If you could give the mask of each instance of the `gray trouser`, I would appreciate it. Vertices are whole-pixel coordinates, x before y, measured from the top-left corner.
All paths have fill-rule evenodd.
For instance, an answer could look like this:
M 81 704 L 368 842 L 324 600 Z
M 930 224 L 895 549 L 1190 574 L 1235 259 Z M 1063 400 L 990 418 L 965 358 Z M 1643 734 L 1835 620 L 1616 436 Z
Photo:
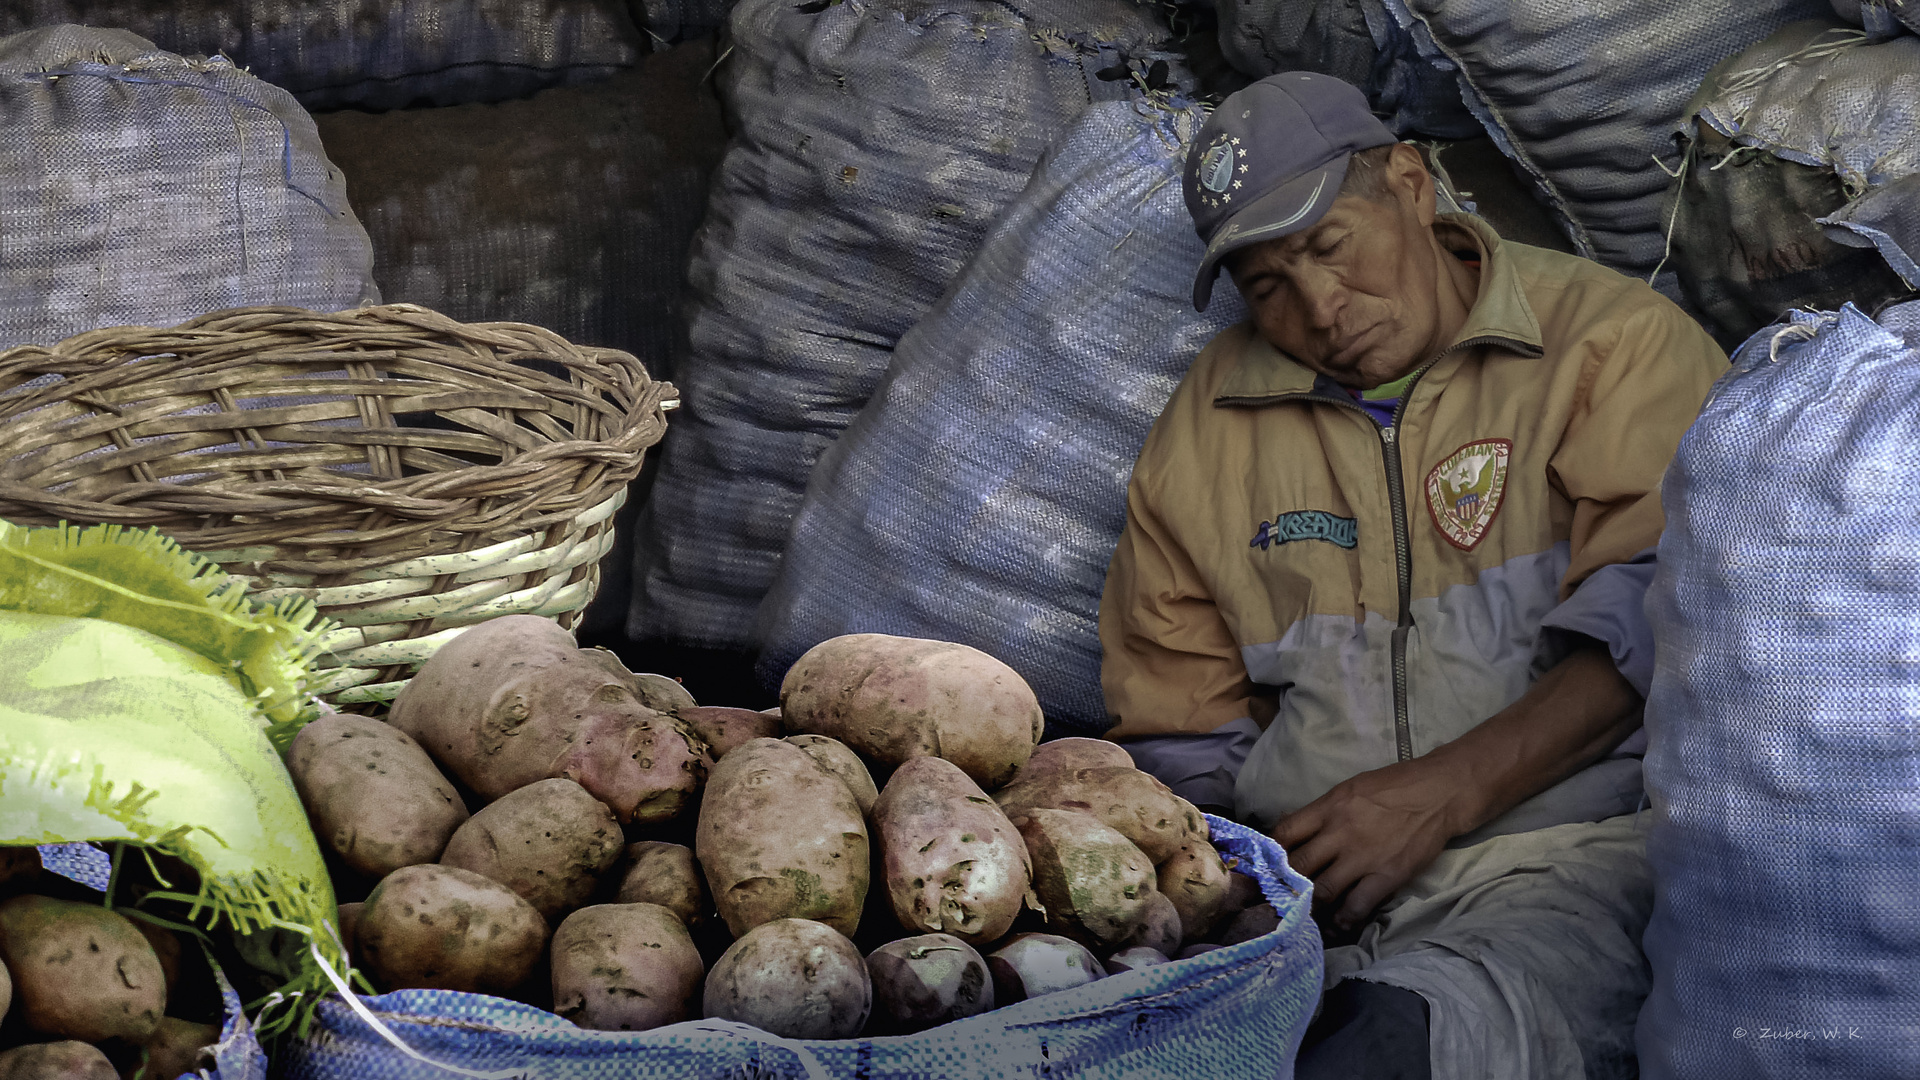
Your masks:
M 1485 1080 L 1490 1077 L 1524 1077 L 1533 1080 L 1618 1080 L 1638 1075 L 1632 1041 L 1637 1014 L 1649 988 L 1650 972 L 1639 943 L 1652 909 L 1652 882 L 1644 853 L 1650 814 L 1566 825 L 1497 837 L 1474 846 L 1444 851 L 1432 866 L 1388 901 L 1352 944 L 1326 951 L 1326 987 L 1352 977 L 1415 991 L 1429 1004 L 1432 1080 Z

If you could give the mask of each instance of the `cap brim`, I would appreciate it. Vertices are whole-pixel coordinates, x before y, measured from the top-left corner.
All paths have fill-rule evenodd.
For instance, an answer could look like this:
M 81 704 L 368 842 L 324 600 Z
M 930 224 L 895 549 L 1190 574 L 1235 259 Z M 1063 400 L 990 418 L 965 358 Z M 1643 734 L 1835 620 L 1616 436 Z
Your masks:
M 1193 301 L 1197 310 L 1205 311 L 1223 259 L 1232 252 L 1308 229 L 1318 222 L 1338 196 L 1352 154 L 1343 154 L 1320 168 L 1299 176 L 1258 198 L 1223 220 L 1211 239 L 1195 279 Z

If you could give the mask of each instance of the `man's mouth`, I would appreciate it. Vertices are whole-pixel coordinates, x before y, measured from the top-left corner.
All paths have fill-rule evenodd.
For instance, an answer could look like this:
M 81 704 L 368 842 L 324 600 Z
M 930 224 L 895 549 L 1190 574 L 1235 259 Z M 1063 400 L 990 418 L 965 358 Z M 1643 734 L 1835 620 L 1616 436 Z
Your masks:
M 1380 326 L 1376 324 L 1351 336 L 1338 346 L 1328 360 L 1330 366 L 1338 368 L 1351 367 L 1362 353 L 1368 348 Z

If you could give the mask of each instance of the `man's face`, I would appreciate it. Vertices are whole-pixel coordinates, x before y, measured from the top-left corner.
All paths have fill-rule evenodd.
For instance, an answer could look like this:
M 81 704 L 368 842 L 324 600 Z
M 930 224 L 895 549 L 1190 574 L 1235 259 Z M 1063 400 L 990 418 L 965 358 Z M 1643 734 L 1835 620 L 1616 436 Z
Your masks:
M 1451 259 L 1433 235 L 1434 208 L 1431 181 L 1413 148 L 1401 146 L 1386 161 L 1388 193 L 1379 201 L 1343 194 L 1311 229 L 1235 252 L 1226 263 L 1262 337 L 1309 368 L 1352 388 L 1367 389 L 1402 377 L 1444 347 L 1445 309 L 1457 307 L 1441 291 L 1455 288 L 1441 259 Z

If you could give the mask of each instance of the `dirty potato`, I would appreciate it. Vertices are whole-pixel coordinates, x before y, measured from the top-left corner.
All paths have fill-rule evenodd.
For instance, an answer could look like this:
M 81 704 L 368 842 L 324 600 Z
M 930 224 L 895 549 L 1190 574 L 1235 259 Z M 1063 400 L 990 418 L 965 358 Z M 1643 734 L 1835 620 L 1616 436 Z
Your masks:
M 695 1007 L 705 970 L 702 959 L 679 916 L 667 908 L 651 903 L 625 903 L 584 907 L 568 916 L 554 933 L 551 944 L 553 1011 L 581 1027 L 599 1030 L 642 1031 L 695 1018 Z
M 514 791 L 483 808 L 454 833 L 439 861 L 443 865 L 468 870 L 504 885 L 528 901 L 550 924 L 588 901 L 600 878 L 621 855 L 624 835 L 611 810 L 577 783 L 564 779 L 546 779 Z
M 522 982 L 533 969 L 547 941 L 549 927 L 536 909 L 512 890 L 481 875 L 453 867 L 428 864 L 397 869 L 372 889 L 355 926 L 360 958 L 382 989 L 430 988 L 502 995 Z
M 35 1032 L 57 1038 L 94 1042 L 115 1038 L 138 1042 L 150 1037 L 166 1007 L 165 974 L 152 946 L 129 919 L 97 904 L 81 904 L 27 893 L 0 904 L 0 960 L 11 974 L 20 1018 Z
M 955 643 L 877 634 L 852 634 L 827 640 L 805 653 L 787 672 L 781 688 L 782 718 L 789 732 L 828 735 L 881 766 L 895 767 L 914 757 L 931 756 L 951 761 L 989 791 L 1003 784 L 1028 760 L 1043 731 L 1043 717 L 1033 690 L 1011 667 L 981 651 Z
M 772 738 L 749 741 L 717 763 L 701 804 L 694 847 L 718 913 L 736 937 L 763 923 L 792 918 L 817 920 L 846 935 L 856 930 L 868 890 L 870 870 L 867 826 L 848 787 L 801 748 Z
M 352 869 L 374 881 L 403 866 L 437 861 L 455 830 L 468 818 L 468 811 L 458 794 L 415 740 L 393 725 L 366 717 L 336 713 L 323 716 L 300 730 L 287 753 L 286 764 L 318 839 Z

